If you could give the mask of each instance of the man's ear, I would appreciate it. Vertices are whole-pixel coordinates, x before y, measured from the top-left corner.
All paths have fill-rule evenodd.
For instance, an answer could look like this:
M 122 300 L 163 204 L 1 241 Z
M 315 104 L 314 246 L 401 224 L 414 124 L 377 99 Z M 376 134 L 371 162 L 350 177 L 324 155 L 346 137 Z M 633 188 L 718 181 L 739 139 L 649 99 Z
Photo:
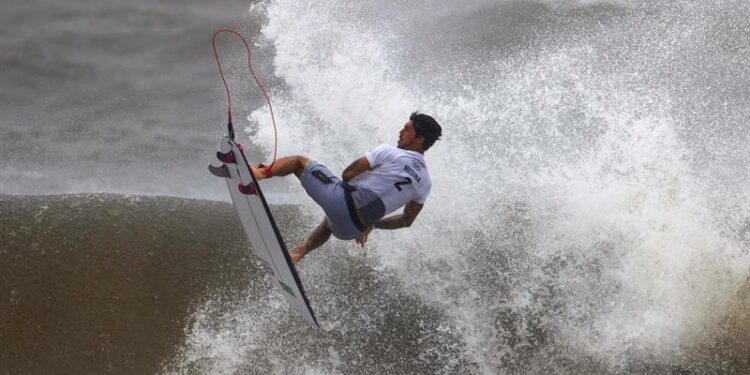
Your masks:
M 417 136 L 415 139 L 415 143 L 416 141 L 419 145 L 421 149 L 424 149 L 425 139 L 423 136 Z

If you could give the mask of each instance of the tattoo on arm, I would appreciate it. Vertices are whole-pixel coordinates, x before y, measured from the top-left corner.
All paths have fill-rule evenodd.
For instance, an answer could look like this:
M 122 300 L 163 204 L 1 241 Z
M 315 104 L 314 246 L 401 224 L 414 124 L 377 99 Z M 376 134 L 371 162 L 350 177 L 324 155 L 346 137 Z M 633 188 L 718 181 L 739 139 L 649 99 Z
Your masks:
M 351 178 L 347 179 L 346 177 L 351 174 L 356 165 L 356 161 L 355 161 L 350 164 L 350 165 L 346 167 L 342 173 L 343 180 L 347 181 Z
M 407 222 L 405 218 L 404 214 L 397 214 L 380 220 L 374 224 L 374 227 L 378 229 L 386 229 L 390 230 L 392 229 L 396 229 L 408 226 Z
M 408 202 L 405 207 L 403 213 L 384 218 L 375 223 L 374 227 L 380 229 L 396 229 L 410 226 L 416 218 L 423 206 L 414 202 Z

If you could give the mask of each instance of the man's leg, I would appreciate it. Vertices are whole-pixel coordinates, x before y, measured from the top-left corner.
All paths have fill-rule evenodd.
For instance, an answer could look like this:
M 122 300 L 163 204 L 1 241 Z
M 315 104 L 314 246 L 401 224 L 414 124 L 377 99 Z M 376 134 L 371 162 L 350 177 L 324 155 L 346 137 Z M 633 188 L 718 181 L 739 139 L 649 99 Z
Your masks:
M 251 165 L 252 172 L 258 180 L 272 177 L 285 176 L 294 173 L 298 178 L 302 178 L 306 166 L 309 161 L 309 158 L 299 155 L 280 158 L 276 160 L 271 169 L 270 176 L 266 176 L 267 168 L 262 168 L 257 165 Z M 328 241 L 332 233 L 327 226 L 327 219 L 324 217 L 321 223 L 312 231 L 304 242 L 294 247 L 290 253 L 291 261 L 295 264 L 311 251 L 319 247 Z
M 273 177 L 284 176 L 294 173 L 297 177 L 301 177 L 304 172 L 304 170 L 309 158 L 299 155 L 278 158 L 273 164 L 271 170 L 271 176 L 266 176 L 267 168 L 262 168 L 257 165 L 250 165 L 251 169 L 257 180 Z
M 296 264 L 300 260 L 308 253 L 324 244 L 331 237 L 331 232 L 327 227 L 327 219 L 324 217 L 322 221 L 310 234 L 304 242 L 294 247 L 290 255 L 292 263 Z

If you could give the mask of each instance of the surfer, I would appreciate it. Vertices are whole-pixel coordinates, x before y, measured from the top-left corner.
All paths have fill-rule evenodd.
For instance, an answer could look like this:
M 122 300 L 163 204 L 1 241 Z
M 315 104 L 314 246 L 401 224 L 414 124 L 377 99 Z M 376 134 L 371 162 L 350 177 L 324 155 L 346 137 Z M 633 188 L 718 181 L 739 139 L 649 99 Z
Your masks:
M 363 247 L 372 229 L 396 229 L 410 226 L 419 214 L 431 189 L 431 181 L 423 155 L 441 136 L 442 130 L 434 117 L 414 111 L 399 133 L 397 147 L 386 144 L 378 146 L 353 162 L 343 171 L 340 179 L 325 166 L 301 155 L 284 157 L 277 160 L 271 169 L 260 164 L 251 166 L 252 171 L 258 180 L 295 174 L 300 180 L 307 193 L 324 211 L 326 215 L 322 221 L 301 244 L 295 246 L 290 254 L 292 262 L 296 263 L 308 253 L 326 243 L 331 235 L 343 240 L 354 240 Z M 402 213 L 385 217 L 401 207 L 405 207 Z

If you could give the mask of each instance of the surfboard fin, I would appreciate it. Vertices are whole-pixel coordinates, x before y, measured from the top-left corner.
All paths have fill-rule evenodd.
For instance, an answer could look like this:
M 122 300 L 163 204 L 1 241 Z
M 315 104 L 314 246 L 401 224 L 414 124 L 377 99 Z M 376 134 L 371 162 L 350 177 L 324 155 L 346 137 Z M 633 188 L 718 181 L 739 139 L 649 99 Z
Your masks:
M 226 153 L 223 153 L 219 151 L 217 151 L 216 155 L 218 160 L 224 163 L 228 163 L 232 164 L 236 163 L 236 159 L 234 155 L 231 151 Z
M 257 195 L 257 191 L 255 187 L 254 183 L 251 182 L 247 184 L 241 184 L 243 183 L 238 184 L 238 189 L 242 194 L 249 195 Z
M 228 169 L 225 164 L 218 167 L 211 165 L 209 165 L 208 168 L 210 173 L 215 176 L 225 178 L 229 178 L 230 176 Z

